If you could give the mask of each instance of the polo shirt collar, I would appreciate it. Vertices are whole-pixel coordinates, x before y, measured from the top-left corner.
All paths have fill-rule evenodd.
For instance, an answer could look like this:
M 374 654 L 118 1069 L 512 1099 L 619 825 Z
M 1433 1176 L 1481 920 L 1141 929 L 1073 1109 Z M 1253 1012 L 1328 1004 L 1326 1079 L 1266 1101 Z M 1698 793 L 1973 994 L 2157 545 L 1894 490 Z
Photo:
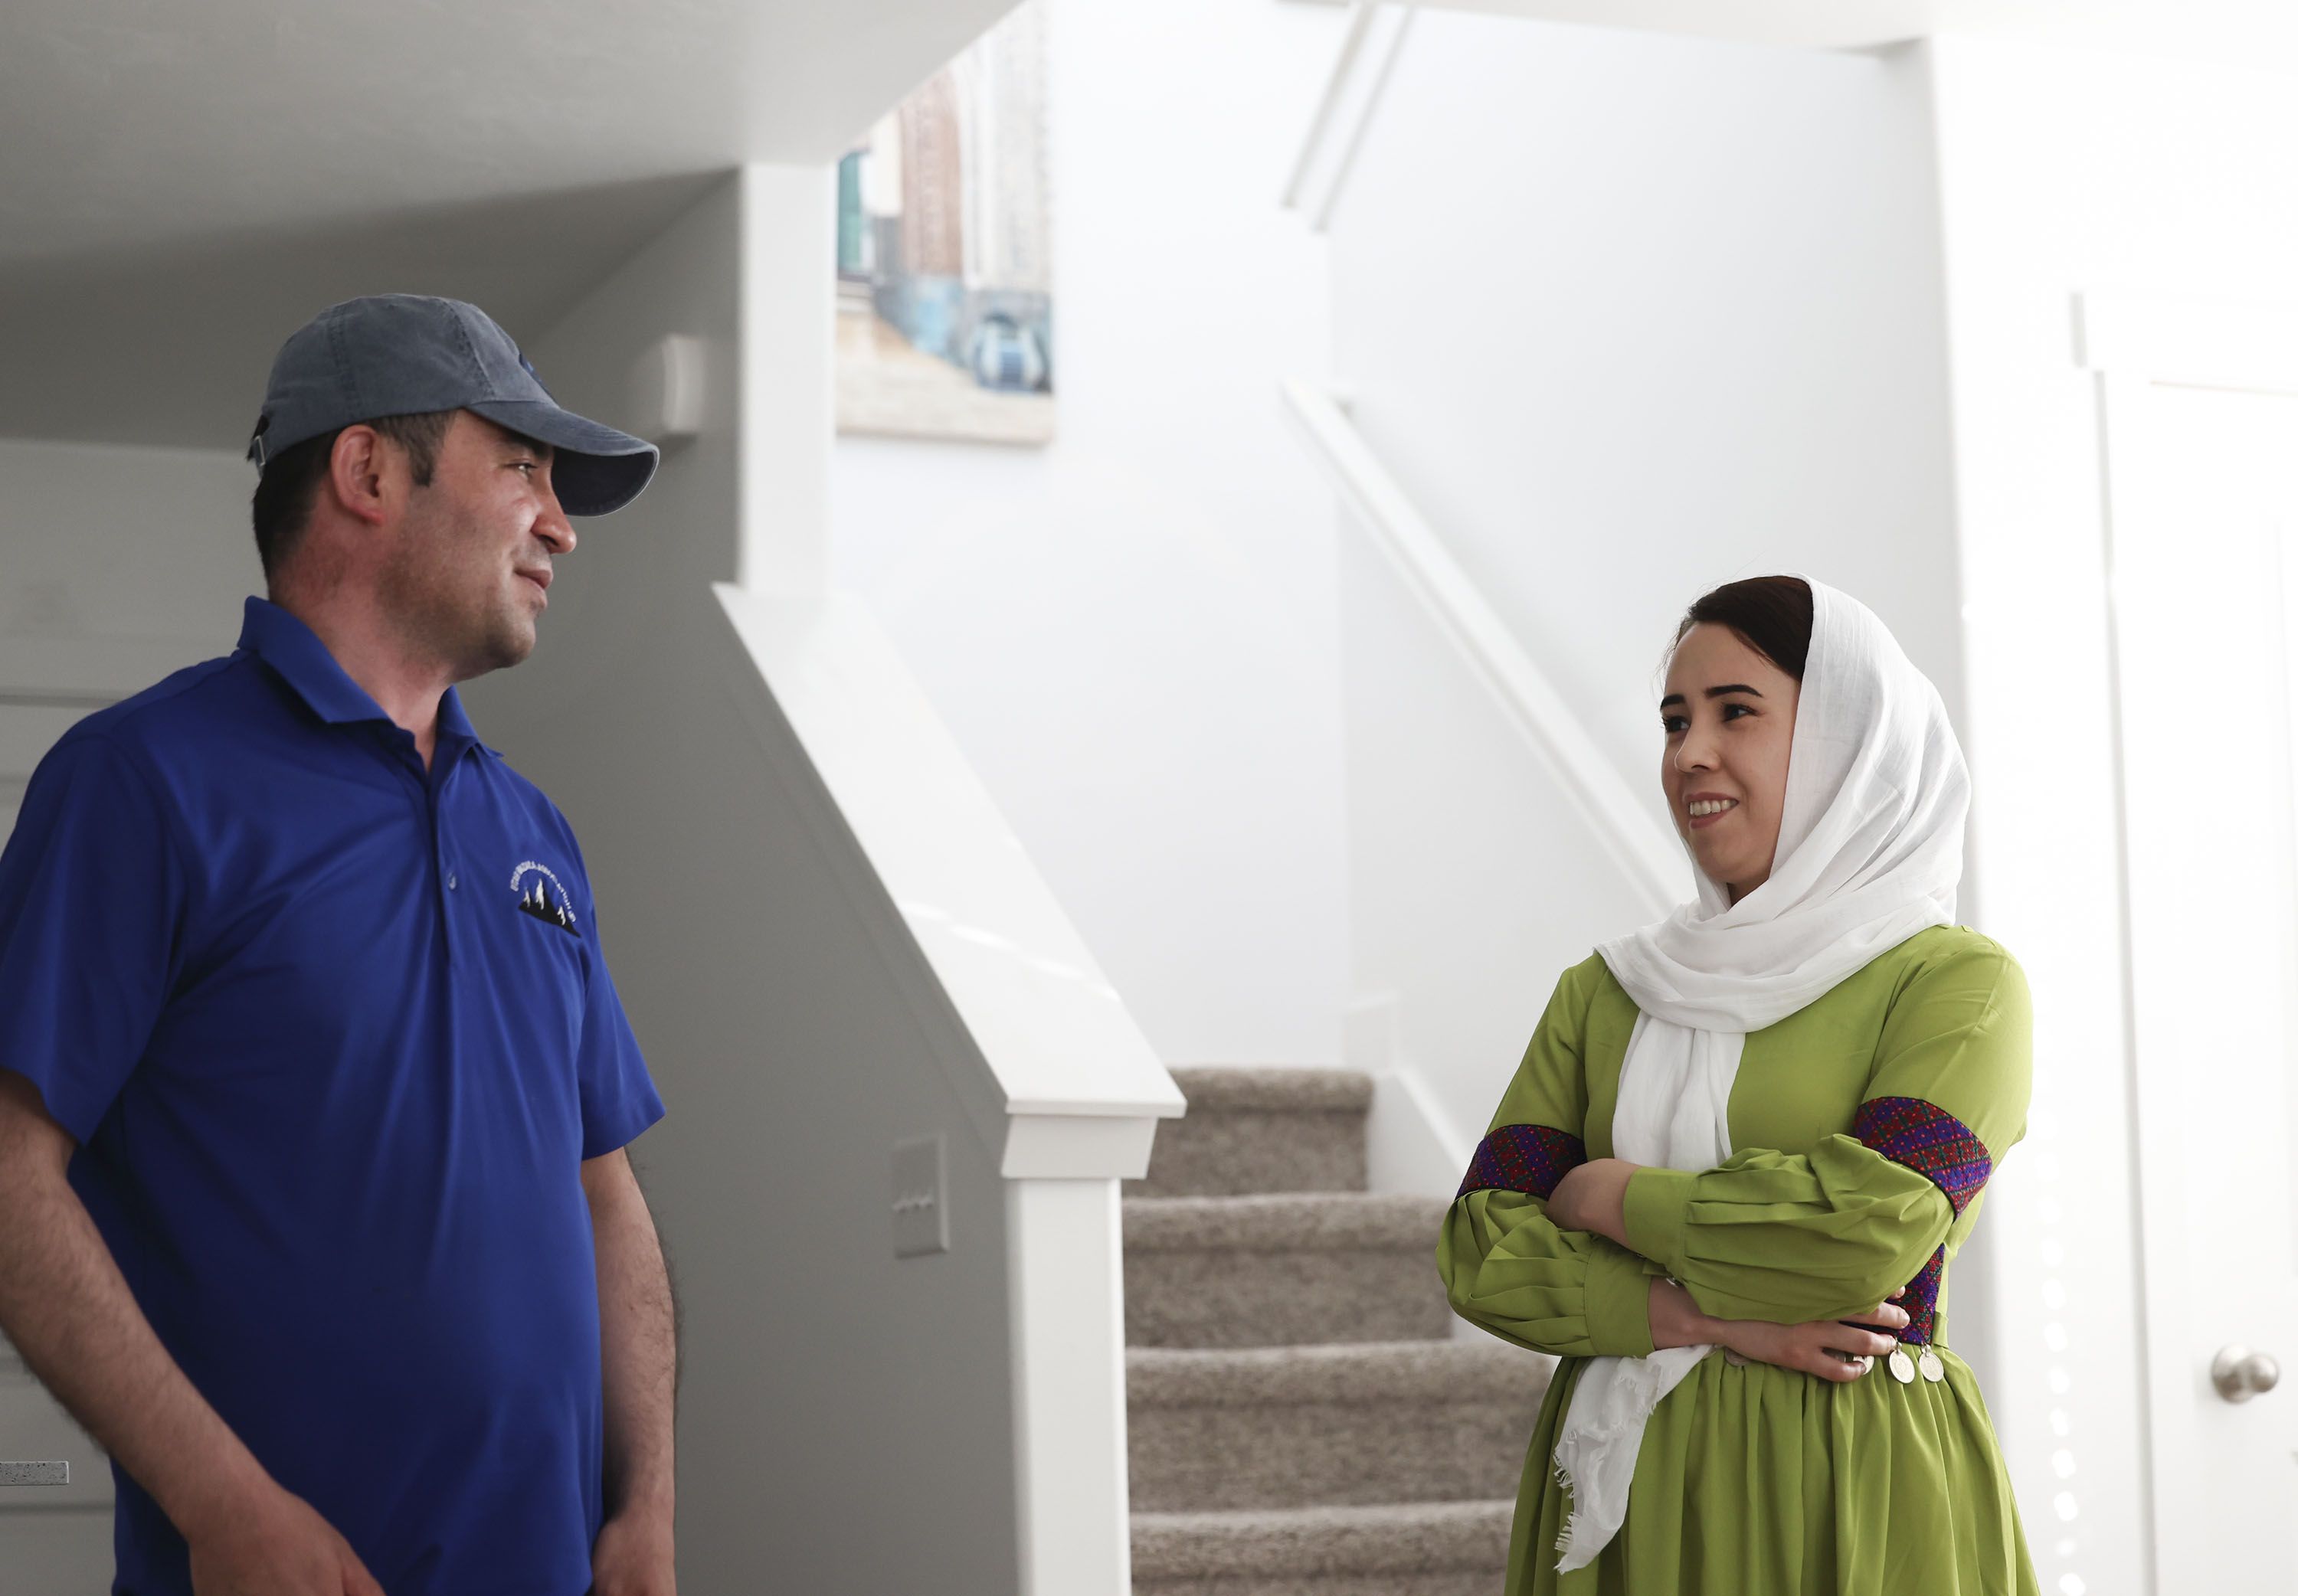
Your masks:
M 258 595 L 246 598 L 239 649 L 258 657 L 325 722 L 333 724 L 376 721 L 399 729 L 372 697 L 343 670 L 322 641 L 293 612 Z M 453 758 L 480 743 L 453 685 L 442 693 L 438 713 L 437 737 L 440 750 Z

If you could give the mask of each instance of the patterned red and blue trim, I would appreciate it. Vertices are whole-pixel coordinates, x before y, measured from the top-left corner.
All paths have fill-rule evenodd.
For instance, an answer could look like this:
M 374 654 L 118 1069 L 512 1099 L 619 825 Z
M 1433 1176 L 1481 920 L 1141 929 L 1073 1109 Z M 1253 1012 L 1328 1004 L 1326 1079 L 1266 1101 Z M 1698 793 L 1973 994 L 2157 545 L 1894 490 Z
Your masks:
M 1483 1138 L 1455 1198 L 1480 1189 L 1509 1189 L 1547 1199 L 1567 1170 L 1587 1161 L 1583 1140 L 1558 1129 L 1539 1125 L 1521 1124 L 1498 1127 Z
M 1959 1216 L 1992 1175 L 1992 1159 L 1981 1140 L 1953 1115 L 1922 1099 L 1888 1096 L 1863 1103 L 1855 1120 L 1852 1135 L 1872 1150 L 1930 1178 L 1947 1196 L 1954 1212 Z M 1863 1326 L 1914 1344 L 1928 1344 L 1932 1339 L 1947 1252 L 1942 1244 L 1909 1286 L 1898 1304 L 1911 1314 L 1910 1326 L 1896 1331 L 1884 1327 Z
M 1872 1149 L 1928 1177 L 1942 1187 L 1957 1216 L 1989 1178 L 1993 1164 L 1987 1148 L 1978 1137 L 1955 1117 L 1924 1100 L 1900 1096 L 1872 1099 L 1860 1105 L 1851 1134 Z

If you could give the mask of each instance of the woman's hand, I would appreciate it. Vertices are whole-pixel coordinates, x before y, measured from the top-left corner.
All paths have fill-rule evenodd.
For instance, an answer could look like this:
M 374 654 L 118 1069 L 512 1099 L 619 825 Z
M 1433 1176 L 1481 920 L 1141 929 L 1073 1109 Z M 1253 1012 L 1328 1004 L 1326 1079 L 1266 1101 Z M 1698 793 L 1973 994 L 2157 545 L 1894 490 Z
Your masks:
M 1649 1312 L 1655 1347 L 1719 1344 L 1749 1360 L 1768 1363 L 1838 1383 L 1847 1383 L 1864 1377 L 1872 1365 L 1837 1355 L 1844 1352 L 1860 1360 L 1889 1353 L 1896 1344 L 1891 1338 L 1834 1319 L 1785 1326 L 1757 1320 L 1715 1319 L 1700 1312 L 1687 1290 L 1666 1279 L 1652 1283 Z M 1892 1300 L 1861 1316 L 1861 1322 L 1901 1327 L 1911 1322 L 1910 1316 Z M 1904 1287 L 1893 1294 L 1894 1299 L 1904 1294 Z
M 1862 1378 L 1872 1366 L 1867 1360 L 1889 1354 L 1897 1345 L 1894 1339 L 1843 1321 L 1826 1320 L 1784 1326 L 1753 1320 L 1717 1320 L 1720 1344 L 1747 1358 L 1843 1384 Z M 1889 1301 L 1860 1317 L 1860 1322 L 1901 1327 L 1911 1322 L 1911 1316 Z M 1849 1360 L 1838 1353 L 1852 1354 Z

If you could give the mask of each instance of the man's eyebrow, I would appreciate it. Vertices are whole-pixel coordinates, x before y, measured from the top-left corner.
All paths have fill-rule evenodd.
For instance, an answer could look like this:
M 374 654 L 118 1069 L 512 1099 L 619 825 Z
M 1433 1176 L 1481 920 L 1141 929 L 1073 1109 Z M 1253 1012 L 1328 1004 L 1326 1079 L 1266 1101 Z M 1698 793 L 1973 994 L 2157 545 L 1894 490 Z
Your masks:
M 487 424 L 493 430 L 499 448 L 506 452 L 519 451 L 530 452 L 547 461 L 554 456 L 552 445 L 489 420 Z
M 1760 692 L 1747 684 L 1725 684 L 1704 689 L 1704 696 L 1711 699 L 1728 694 L 1738 693 L 1761 698 Z M 1660 700 L 1659 707 L 1664 709 L 1671 705 L 1680 705 L 1685 702 L 1682 694 L 1669 694 Z

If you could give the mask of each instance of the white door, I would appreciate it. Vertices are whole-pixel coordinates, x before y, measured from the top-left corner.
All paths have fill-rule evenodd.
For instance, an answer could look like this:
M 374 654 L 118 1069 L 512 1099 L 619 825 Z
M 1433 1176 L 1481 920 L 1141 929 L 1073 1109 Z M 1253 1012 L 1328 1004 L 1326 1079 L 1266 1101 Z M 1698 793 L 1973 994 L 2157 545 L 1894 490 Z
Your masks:
M 64 1464 L 69 1483 L 0 1484 L 0 1592 L 45 1596 L 109 1590 L 112 1575 L 112 1484 L 107 1457 L 26 1370 L 4 1336 L 0 1336 L 0 1464 Z M 28 780 L 38 760 L 65 730 L 95 707 L 93 701 L 55 701 L 17 693 L 0 699 L 0 844 L 5 844 Z
M 2154 1536 L 2157 1592 L 2244 1596 L 2292 1591 L 2298 1558 L 2298 396 L 2189 386 L 2116 373 L 2106 379 L 2111 582 L 2124 814 Z M 2244 1351 L 2280 1365 L 2280 1385 L 2237 1402 L 2220 1391 L 2212 1367 Z M 2103 801 L 2117 750 L 2101 748 L 2095 767 L 2065 771 L 2065 803 Z M 2060 687 L 2071 699 L 2106 685 L 2068 679 Z M 2117 1071 L 2100 1060 L 2099 1089 L 2116 1090 Z

